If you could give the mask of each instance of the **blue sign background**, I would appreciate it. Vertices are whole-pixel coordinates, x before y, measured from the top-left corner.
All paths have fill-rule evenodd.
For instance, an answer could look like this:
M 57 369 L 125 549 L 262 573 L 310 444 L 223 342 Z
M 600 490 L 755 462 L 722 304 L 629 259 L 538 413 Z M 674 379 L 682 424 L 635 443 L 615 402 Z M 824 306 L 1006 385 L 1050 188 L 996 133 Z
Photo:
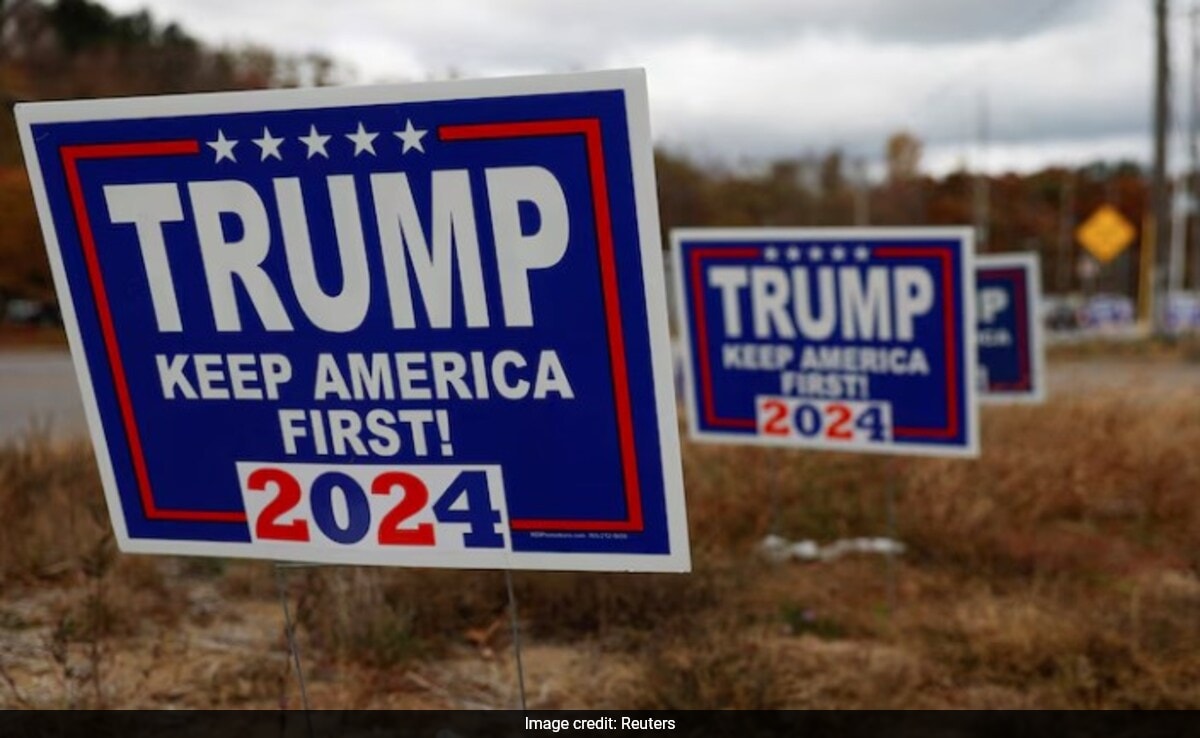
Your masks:
M 62 262 L 86 362 L 130 539 L 248 542 L 250 538 L 234 463 L 283 459 L 277 414 L 280 409 L 434 408 L 447 410 L 452 421 L 453 455 L 445 463 L 502 465 L 513 551 L 669 555 L 668 490 L 678 471 L 664 466 L 664 448 L 673 449 L 674 427 L 662 438 L 660 395 L 673 390 L 657 386 L 652 364 L 652 322 L 646 277 L 634 164 L 644 152 L 631 144 L 627 90 L 615 89 L 398 102 L 32 123 L 30 131 Z M 461 283 L 454 279 L 453 328 L 431 329 L 416 293 L 417 329 L 396 330 L 392 322 L 368 175 L 378 172 L 406 172 L 427 238 L 431 237 L 431 171 L 468 170 L 491 326 L 466 328 Z M 533 361 L 544 349 L 558 352 L 575 399 L 383 401 L 313 400 L 312 387 L 318 353 L 416 351 L 495 352 L 508 348 Z M 243 288 L 237 292 L 242 331 L 218 332 L 211 309 L 186 183 L 229 179 L 248 182 L 268 205 L 271 247 L 263 266 L 276 288 L 295 330 L 267 331 Z M 567 253 L 553 268 L 529 272 L 534 327 L 505 328 L 484 168 L 542 166 L 556 177 L 566 197 L 570 228 Z M 277 177 L 300 178 L 317 273 L 325 292 L 337 293 L 342 278 L 325 175 L 353 174 L 369 264 L 371 300 L 364 324 L 349 333 L 323 332 L 306 319 L 291 286 L 271 183 Z M 154 355 L 284 353 L 294 374 L 277 401 L 164 399 Z M 109 184 L 179 183 L 185 219 L 162 225 L 184 330 L 160 333 L 134 226 L 111 222 L 102 189 Z M 330 454 L 286 457 L 289 462 L 439 463 L 440 445 L 434 442 L 428 459 L 412 459 L 405 448 L 395 460 Z M 302 137 L 313 127 L 329 136 L 327 158 L 306 156 Z M 358 155 L 348 136 L 359 126 L 377 133 L 374 156 Z M 422 150 L 405 151 L 396 136 L 408 121 L 426 131 Z M 252 141 L 266 130 L 283 139 L 279 159 L 263 157 Z M 235 161 L 217 159 L 209 145 L 219 134 L 238 142 Z M 522 232 L 539 230 L 537 208 L 521 209 Z M 455 138 L 452 131 L 487 125 L 497 129 Z M 224 223 L 229 241 L 238 238 L 236 220 Z M 183 142 L 181 153 L 162 142 Z
M 722 291 L 708 284 L 708 271 L 716 266 L 755 265 L 854 268 L 862 272 L 871 266 L 913 265 L 930 269 L 935 287 L 932 308 L 915 322 L 915 341 L 904 345 L 921 348 L 932 371 L 926 375 L 871 374 L 869 398 L 848 398 L 891 402 L 895 439 L 878 448 L 855 448 L 861 450 L 958 455 L 975 452 L 977 415 L 973 387 L 971 320 L 972 286 L 964 270 L 970 259 L 969 233 L 948 229 L 889 229 L 867 230 L 808 229 L 686 229 L 672 233 L 678 294 L 689 343 L 687 395 L 692 432 L 697 439 L 732 442 L 778 442 L 762 435 L 756 427 L 756 397 L 781 395 L 779 372 L 730 370 L 722 366 L 721 348 L 728 343 L 791 344 L 798 358 L 805 346 L 888 347 L 902 345 L 894 341 L 843 341 L 837 330 L 824 341 L 800 335 L 793 340 L 757 340 L 746 335 L 731 339 L 725 332 Z M 751 315 L 750 289 L 738 290 L 741 316 Z

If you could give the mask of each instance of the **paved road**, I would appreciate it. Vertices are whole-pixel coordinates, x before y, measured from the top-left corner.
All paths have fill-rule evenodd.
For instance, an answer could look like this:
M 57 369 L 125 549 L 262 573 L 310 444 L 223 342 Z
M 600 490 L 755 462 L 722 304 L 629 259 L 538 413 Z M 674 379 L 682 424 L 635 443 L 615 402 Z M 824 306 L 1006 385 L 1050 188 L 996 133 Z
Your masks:
M 86 434 L 86 422 L 73 366 L 69 354 L 64 350 L 47 349 L 0 352 L 0 444 L 22 435 L 32 427 L 44 428 L 59 438 Z
M 71 360 L 66 350 L 49 350 L 0 351 L 0 444 L 19 437 L 34 424 L 46 428 L 58 438 L 86 434 L 86 423 Z M 1200 393 L 1200 363 L 1190 363 L 1125 359 L 1095 359 L 1084 361 L 1050 362 L 1050 396 L 1086 392 L 1183 392 Z
M 1200 394 L 1200 363 L 1163 360 L 1141 360 L 1125 358 L 1100 358 L 1087 360 L 1053 361 L 1049 363 L 1049 391 L 1051 396 L 1087 392 L 1107 392 L 1118 391 L 1142 393 L 1185 393 Z

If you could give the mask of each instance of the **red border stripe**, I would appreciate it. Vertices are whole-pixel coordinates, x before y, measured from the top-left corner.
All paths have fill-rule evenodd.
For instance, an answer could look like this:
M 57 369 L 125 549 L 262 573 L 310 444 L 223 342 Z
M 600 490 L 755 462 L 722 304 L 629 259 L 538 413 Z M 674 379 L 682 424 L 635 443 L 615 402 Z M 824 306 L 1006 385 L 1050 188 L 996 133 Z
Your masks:
M 691 283 L 694 307 L 697 316 L 696 325 L 698 348 L 700 356 L 699 367 L 703 411 L 706 424 L 718 427 L 741 428 L 756 428 L 756 423 L 754 419 L 718 417 L 716 413 L 712 375 L 709 359 L 710 346 L 709 342 L 703 281 L 702 258 L 755 258 L 761 249 L 757 247 L 706 247 L 694 249 L 691 253 Z
M 621 319 L 613 234 L 599 118 L 582 118 L 528 122 L 445 126 L 438 130 L 440 140 L 457 141 L 556 135 L 583 135 L 585 139 L 596 224 L 614 390 L 627 512 L 625 520 L 599 521 L 535 519 L 509 520 L 513 530 L 642 531 L 644 526 L 623 330 Z M 157 507 L 154 500 L 126 378 L 96 252 L 96 247 L 80 184 L 77 162 L 84 159 L 195 154 L 200 150 L 198 140 L 66 146 L 60 150 L 96 302 L 119 403 L 146 517 L 150 519 L 225 522 L 246 522 L 245 512 L 170 510 Z
M 945 247 L 876 247 L 873 253 L 884 258 L 938 258 L 941 266 L 944 300 L 943 319 L 947 340 L 946 370 L 947 382 L 947 425 L 943 428 L 894 427 L 895 437 L 952 438 L 958 435 L 961 424 L 957 395 L 958 372 L 954 361 L 957 345 L 955 319 L 950 299 L 953 287 L 953 274 L 950 250 Z M 738 247 L 723 246 L 694 248 L 689 251 L 691 271 L 691 293 L 696 316 L 697 347 L 700 355 L 699 368 L 702 409 L 706 425 L 729 428 L 756 428 L 755 419 L 719 417 L 715 413 L 714 391 L 709 363 L 709 344 L 703 286 L 701 261 L 706 258 L 744 258 L 756 256 L 762 247 L 756 246 Z
M 74 212 L 109 363 L 144 514 L 147 519 L 158 520 L 218 522 L 246 522 L 244 511 L 203 511 L 159 508 L 155 502 L 125 371 L 97 252 L 94 234 L 84 199 L 78 168 L 79 160 L 198 154 L 199 142 L 195 140 L 173 140 L 169 141 L 62 146 L 60 151 L 72 207 Z
M 953 282 L 952 262 L 950 249 L 946 247 L 880 247 L 875 249 L 875 254 L 883 258 L 939 258 L 942 269 L 943 303 L 943 324 L 946 341 L 945 371 L 947 380 L 946 385 L 947 423 L 945 428 L 929 428 L 895 427 L 892 434 L 897 437 L 930 438 L 953 438 L 959 434 L 960 424 L 960 411 L 957 394 L 958 384 L 958 374 L 955 358 L 957 351 L 957 341 L 954 312 L 952 308 Z
M 623 521 L 594 521 L 547 519 L 511 519 L 510 526 L 515 530 L 572 531 L 643 531 L 644 525 L 625 345 L 621 316 L 611 212 L 604 158 L 600 122 L 598 118 L 567 119 L 442 126 L 437 130 L 441 141 L 461 141 L 563 135 L 583 135 L 585 140 L 596 230 L 612 374 L 627 513 Z
M 1021 378 L 1014 382 L 1005 382 L 989 383 L 989 390 L 1029 390 L 1032 384 L 1032 370 L 1028 353 L 1028 320 L 1026 300 L 1026 287 L 1027 271 L 1015 269 L 978 269 L 978 276 L 990 279 L 1009 279 L 1013 284 L 1017 329 L 1018 364 Z

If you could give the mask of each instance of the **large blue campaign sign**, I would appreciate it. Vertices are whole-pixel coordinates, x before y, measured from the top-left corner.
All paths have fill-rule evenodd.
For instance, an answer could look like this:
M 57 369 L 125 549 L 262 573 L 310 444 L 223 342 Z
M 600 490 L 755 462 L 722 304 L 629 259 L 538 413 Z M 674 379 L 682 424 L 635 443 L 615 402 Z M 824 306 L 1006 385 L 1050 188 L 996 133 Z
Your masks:
M 1035 253 L 980 256 L 976 258 L 978 374 L 981 401 L 990 403 L 1017 402 L 1044 402 L 1046 390 L 1045 364 L 1040 315 L 1041 284 L 1039 262 Z
M 421 85 L 243 93 L 25 105 L 17 109 L 22 138 L 116 533 L 124 550 L 333 562 L 458 567 L 678 571 L 690 568 L 644 74 L 625 71 Z
M 672 232 L 679 313 L 689 350 L 685 362 L 691 435 L 700 440 L 855 451 L 957 456 L 978 454 L 978 415 L 976 407 L 972 245 L 970 230 L 952 228 L 838 229 L 687 229 Z

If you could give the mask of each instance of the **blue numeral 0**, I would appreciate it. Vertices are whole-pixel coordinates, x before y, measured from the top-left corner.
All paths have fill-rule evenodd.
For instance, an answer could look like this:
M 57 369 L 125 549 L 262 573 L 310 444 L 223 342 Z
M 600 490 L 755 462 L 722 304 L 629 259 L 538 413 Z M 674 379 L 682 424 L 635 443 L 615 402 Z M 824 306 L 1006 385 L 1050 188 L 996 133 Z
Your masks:
M 354 544 L 363 539 L 370 528 L 371 518 L 370 507 L 364 490 L 353 478 L 341 472 L 331 471 L 318 476 L 312 486 L 310 501 L 313 517 L 320 531 L 330 539 L 340 544 Z M 348 516 L 346 528 L 340 527 L 333 513 L 333 494 L 335 489 L 340 490 L 346 505 Z
M 500 511 L 491 507 L 487 475 L 482 471 L 464 471 L 459 474 L 434 505 L 433 510 L 438 521 L 442 523 L 465 523 L 471 527 L 463 536 L 463 545 L 473 548 L 504 548 L 504 536 L 495 529 L 501 518 Z M 465 494 L 466 510 L 456 510 L 451 508 Z
M 822 423 L 821 415 L 819 411 L 815 406 L 807 404 L 801 404 L 797 406 L 794 415 L 794 420 L 797 431 L 800 435 L 811 437 L 819 433 Z

